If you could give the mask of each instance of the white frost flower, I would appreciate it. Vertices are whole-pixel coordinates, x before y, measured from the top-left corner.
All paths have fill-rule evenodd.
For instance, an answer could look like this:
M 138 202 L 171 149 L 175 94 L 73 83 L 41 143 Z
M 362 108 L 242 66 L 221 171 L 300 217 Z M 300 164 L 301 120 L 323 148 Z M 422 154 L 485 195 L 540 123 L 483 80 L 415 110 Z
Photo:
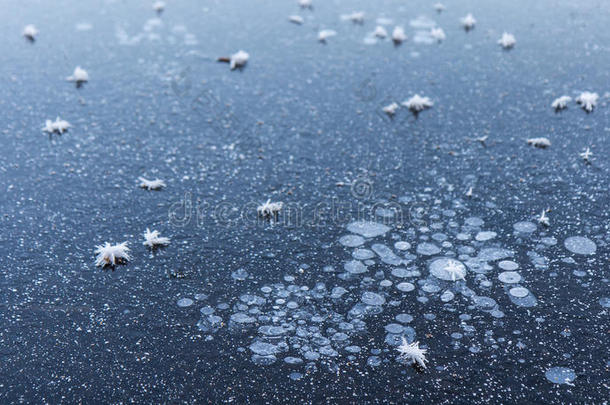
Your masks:
M 527 139 L 527 143 L 535 147 L 541 148 L 545 148 L 551 146 L 551 143 L 549 139 L 544 137 L 536 137 L 538 138 L 533 138 Z
M 34 41 L 36 36 L 39 32 L 35 26 L 31 24 L 25 26 L 23 32 L 23 36 L 31 41 Z
M 45 122 L 45 127 L 42 128 L 42 130 L 49 133 L 53 133 L 57 132 L 57 133 L 61 134 L 71 127 L 70 123 L 57 117 L 55 121 L 47 120 Z
M 580 94 L 576 99 L 576 102 L 581 105 L 584 110 L 590 113 L 596 105 L 599 95 L 596 93 L 585 91 Z
M 166 185 L 164 181 L 157 178 L 158 179 L 152 180 L 148 180 L 142 177 L 137 178 L 140 182 L 140 187 L 149 190 L 158 190 L 164 187 L 166 187 Z
M 150 231 L 148 227 L 143 235 L 145 240 L 142 244 L 151 248 L 155 247 L 157 245 L 168 245 L 170 242 L 170 238 L 166 237 L 161 237 L 159 231 L 154 230 Z
M 373 31 L 373 35 L 379 38 L 386 38 L 388 34 L 386 30 L 383 26 L 377 26 L 374 32 Z
M 152 6 L 153 10 L 157 12 L 157 13 L 161 13 L 165 8 L 166 5 L 165 2 L 161 1 L 156 1 Z
M 383 107 L 382 110 L 385 113 L 390 116 L 393 116 L 396 112 L 399 107 L 399 106 L 396 102 L 392 102 L 392 103 L 388 105 Z
M 396 26 L 393 31 L 392 34 L 392 40 L 396 43 L 398 44 L 403 42 L 407 40 L 407 36 L 404 31 L 403 27 L 399 26 Z
M 244 66 L 247 62 L 249 58 L 249 54 L 243 50 L 239 50 L 239 51 L 231 55 L 230 60 L 230 69 L 233 70 L 238 67 L 240 67 Z
M 443 29 L 439 27 L 435 27 L 437 28 L 432 28 L 430 32 L 430 36 L 434 39 L 435 39 L 439 42 L 443 41 L 446 37 L 445 33 Z
M 86 82 L 89 80 L 89 76 L 86 70 L 82 69 L 80 66 L 77 66 L 74 71 L 72 75 L 68 77 L 67 78 L 68 81 L 76 82 L 77 84 L 80 83 Z
M 399 354 L 400 358 L 411 363 L 416 364 L 420 366 L 425 369 L 427 360 L 425 356 L 428 350 L 419 348 L 419 342 L 415 342 L 410 345 L 404 337 L 402 339 L 402 344 L 397 347 Z
M 300 25 L 304 23 L 304 18 L 298 15 L 292 15 L 288 18 L 290 22 Z
M 354 13 L 342 15 L 341 18 L 343 20 L 349 20 L 357 24 L 361 24 L 364 22 L 364 18 L 365 14 L 364 12 L 352 12 Z
M 548 217 L 546 216 L 546 212 L 549 210 L 543 210 L 537 220 L 539 223 L 545 226 L 550 226 L 550 222 Z
M 402 104 L 411 110 L 415 112 L 419 112 L 425 109 L 432 107 L 433 103 L 430 98 L 426 97 L 422 97 L 416 94 L 406 101 L 405 100 Z
M 448 264 L 444 268 L 445 271 L 451 275 L 451 278 L 454 282 L 461 279 L 465 281 L 465 267 L 460 263 L 456 261 L 450 260 Z M 469 191 L 472 196 L 472 186 Z
M 579 154 L 580 157 L 586 162 L 590 162 L 591 158 L 591 157 L 593 154 L 588 146 L 585 151 Z
M 440 13 L 446 9 L 444 5 L 441 3 L 435 3 L 433 7 L 434 7 L 436 11 Z
M 298 0 L 298 5 L 302 8 L 312 8 L 312 0 Z
M 329 38 L 334 36 L 337 34 L 336 31 L 328 29 L 324 29 L 324 30 L 319 31 L 318 36 L 318 40 L 321 42 L 326 42 L 327 38 Z
M 498 45 L 499 43 L 504 49 L 508 49 L 512 48 L 516 44 L 516 40 L 514 36 L 515 35 L 509 34 L 511 33 L 504 32 L 502 36 L 498 41 Z
M 273 202 L 273 204 L 269 198 L 265 203 L 262 204 L 257 207 L 257 212 L 260 216 L 265 217 L 270 217 L 274 216 L 281 210 L 283 206 L 283 202 Z
M 476 22 L 476 20 L 472 14 L 468 13 L 467 15 L 460 20 L 462 25 L 466 30 L 470 30 L 471 29 L 475 26 Z
M 571 101 L 573 99 L 569 96 L 564 95 L 564 96 L 559 97 L 554 100 L 551 105 L 551 107 L 557 110 L 561 110 L 567 108 L 567 103 Z
M 132 259 L 129 254 L 130 249 L 127 246 L 127 241 L 120 244 L 112 245 L 107 242 L 103 245 L 96 246 L 95 252 L 97 255 L 95 265 L 103 267 L 107 265 L 113 266 L 118 263 Z

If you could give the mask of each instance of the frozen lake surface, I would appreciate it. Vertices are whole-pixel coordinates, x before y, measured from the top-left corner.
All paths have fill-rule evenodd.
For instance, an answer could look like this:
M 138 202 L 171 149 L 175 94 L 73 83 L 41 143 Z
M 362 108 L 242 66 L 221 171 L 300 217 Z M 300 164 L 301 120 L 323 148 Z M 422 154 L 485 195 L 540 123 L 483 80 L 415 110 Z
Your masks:
M 152 2 L 37 0 L 27 5 L 11 0 L 2 7 L 2 122 L 0 161 L 1 256 L 0 403 L 330 402 L 447 403 L 604 403 L 609 396 L 610 234 L 609 3 L 593 0 L 579 2 L 455 0 L 438 13 L 432 1 L 313 0 L 313 8 L 300 8 L 296 1 L 168 1 L 162 13 L 154 11 Z M 95 246 L 128 241 L 130 259 L 112 268 L 95 267 Z M 141 243 L 147 227 L 171 238 L 169 246 L 151 249 Z M 425 369 L 397 351 L 416 342 L 425 353 Z M 418 93 L 434 102 L 415 115 L 401 104 Z M 234 68 L 217 60 L 240 50 L 250 54 L 245 66 Z M 596 106 L 588 113 L 574 101 L 584 91 L 599 93 Z M 284 203 L 278 214 L 260 217 L 256 208 L 267 201 Z M 88 81 L 78 84 L 66 80 L 78 65 L 87 71 Z M 164 180 L 158 190 L 141 189 L 139 177 Z M 503 49 L 497 42 L 506 30 L 516 37 L 515 47 Z M 470 12 L 477 19 L 474 28 L 466 32 L 459 21 Z M 573 99 L 559 112 L 550 104 L 564 94 Z M 398 25 L 409 38 L 398 45 L 390 37 Z M 28 23 L 38 28 L 33 42 L 21 36 Z M 526 139 L 548 138 L 549 147 L 533 147 Z M 63 120 L 71 125 L 64 130 L 42 132 Z M 318 40 L 320 30 L 335 30 L 324 42 Z M 580 155 L 588 148 L 594 153 L 589 160 Z M 383 109 L 396 102 L 393 115 Z

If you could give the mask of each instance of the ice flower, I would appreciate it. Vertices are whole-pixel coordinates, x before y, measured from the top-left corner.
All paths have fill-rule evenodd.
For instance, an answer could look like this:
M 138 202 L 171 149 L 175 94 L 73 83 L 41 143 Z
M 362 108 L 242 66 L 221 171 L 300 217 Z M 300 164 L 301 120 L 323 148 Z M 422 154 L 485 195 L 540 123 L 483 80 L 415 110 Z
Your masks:
M 238 67 L 240 67 L 244 66 L 247 62 L 249 58 L 249 54 L 243 50 L 239 50 L 239 51 L 231 55 L 230 60 L 230 69 L 233 70 Z
M 35 26 L 31 24 L 24 26 L 23 32 L 23 36 L 27 39 L 31 41 L 34 41 L 36 36 L 39 32 Z
M 567 103 L 571 101 L 573 99 L 569 96 L 564 95 L 564 96 L 559 97 L 554 100 L 551 105 L 555 110 L 561 110 L 567 108 Z
M 109 265 L 113 266 L 118 263 L 124 262 L 130 260 L 131 258 L 129 254 L 130 249 L 127 246 L 127 241 L 119 244 L 113 245 L 107 242 L 103 245 L 96 246 L 95 252 L 97 255 L 95 265 L 103 267 Z
M 438 2 L 440 3 L 435 3 L 433 7 L 439 13 L 440 13 L 445 10 L 445 6 L 442 3 Z
M 288 17 L 289 21 L 298 25 L 300 25 L 304 23 L 304 21 L 303 17 L 296 15 L 292 15 Z
M 545 226 L 550 226 L 550 222 L 548 217 L 546 216 L 546 212 L 549 210 L 543 210 L 537 220 L 539 223 Z
M 68 81 L 76 82 L 78 84 L 77 85 L 87 81 L 89 80 L 89 76 L 86 70 L 83 69 L 79 66 L 77 66 L 74 71 L 72 75 L 68 77 L 67 78 Z
M 396 26 L 393 31 L 392 34 L 392 39 L 394 43 L 399 44 L 407 40 L 408 37 L 405 33 L 403 28 L 399 26 Z
M 156 1 L 152 6 L 153 10 L 160 14 L 164 9 L 166 5 L 165 2 L 161 1 Z
M 430 32 L 430 36 L 434 39 L 435 39 L 439 42 L 443 41 L 446 37 L 445 33 L 443 29 L 439 27 L 435 27 L 437 28 L 432 28 Z
M 343 20 L 349 20 L 357 24 L 361 24 L 364 22 L 364 18 L 365 14 L 364 12 L 352 12 L 354 13 L 342 15 L 341 18 Z
M 298 0 L 298 5 L 302 8 L 312 8 L 312 0 Z
M 579 154 L 580 157 L 586 162 L 590 162 L 591 159 L 590 159 L 593 154 L 591 151 L 589 147 L 587 147 L 585 151 Z
M 425 356 L 428 350 L 419 348 L 419 342 L 416 342 L 409 344 L 403 336 L 402 340 L 402 344 L 397 347 L 399 353 L 399 357 L 404 360 L 412 364 L 417 364 L 425 369 L 427 360 Z
M 460 263 L 456 261 L 450 260 L 448 264 L 444 268 L 445 271 L 450 274 L 452 281 L 456 281 L 460 279 L 465 280 L 465 270 L 464 266 Z M 469 191 L 470 195 L 469 198 L 472 194 L 472 186 Z
M 321 42 L 325 43 L 328 37 L 329 38 L 334 36 L 337 34 L 336 31 L 328 29 L 324 29 L 324 30 L 319 31 L 318 36 L 318 40 Z
M 516 40 L 514 36 L 515 35 L 509 34 L 511 33 L 504 32 L 502 36 L 498 41 L 498 45 L 499 43 L 504 49 L 508 49 L 512 48 L 516 44 Z
M 164 187 L 166 187 L 166 185 L 164 181 L 157 178 L 158 179 L 152 180 L 148 180 L 142 177 L 137 178 L 140 182 L 140 187 L 149 190 L 158 190 Z
M 386 30 L 383 26 L 377 26 L 374 32 L 373 31 L 373 35 L 379 38 L 386 38 L 388 34 Z
M 55 121 L 47 120 L 45 122 L 45 126 L 41 129 L 44 131 L 48 133 L 55 133 L 63 134 L 67 129 L 71 127 L 70 123 L 57 117 Z
M 540 148 L 544 148 L 548 147 L 552 144 L 551 143 L 549 139 L 544 137 L 535 137 L 537 138 L 533 138 L 527 139 L 527 143 L 532 146 Z
M 264 217 L 271 217 L 276 215 L 281 210 L 283 206 L 283 202 L 273 202 L 273 204 L 269 198 L 265 203 L 262 204 L 257 207 L 257 212 L 259 216 Z
M 395 102 L 383 107 L 382 110 L 385 113 L 390 116 L 393 116 L 396 112 L 399 107 L 399 105 Z
M 433 103 L 430 98 L 426 97 L 422 97 L 416 94 L 406 101 L 405 100 L 402 104 L 411 110 L 415 112 L 419 112 L 425 109 L 432 107 Z
M 148 227 L 144 234 L 145 241 L 142 243 L 146 246 L 153 248 L 157 245 L 168 245 L 170 242 L 170 238 L 166 237 L 161 237 L 159 231 L 154 230 L 150 231 Z
M 473 28 L 474 28 L 475 24 L 476 24 L 476 20 L 471 13 L 468 13 L 465 17 L 461 18 L 461 20 L 460 21 L 462 25 L 467 31 Z
M 586 91 L 582 93 L 576 98 L 576 102 L 581 105 L 584 110 L 590 113 L 596 105 L 599 95 L 596 93 Z

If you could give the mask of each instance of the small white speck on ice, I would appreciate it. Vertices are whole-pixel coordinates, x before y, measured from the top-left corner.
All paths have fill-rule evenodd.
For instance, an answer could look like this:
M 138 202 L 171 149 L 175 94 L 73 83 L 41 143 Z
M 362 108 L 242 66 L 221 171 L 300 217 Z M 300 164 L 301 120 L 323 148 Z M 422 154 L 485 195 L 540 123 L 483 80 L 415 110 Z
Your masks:
M 298 15 L 292 15 L 288 17 L 289 21 L 295 24 L 300 25 L 304 23 L 304 18 Z
M 508 49 L 513 48 L 516 43 L 516 39 L 515 39 L 514 35 L 506 32 L 504 32 L 502 36 L 498 41 L 498 44 L 502 46 L 504 49 Z
M 161 237 L 159 231 L 154 230 L 150 231 L 148 227 L 144 234 L 145 241 L 142 243 L 146 246 L 152 248 L 157 245 L 167 245 L 170 243 L 170 239 L 167 237 Z
M 581 105 L 581 106 L 585 111 L 590 112 L 593 110 L 597 103 L 599 95 L 596 93 L 586 91 L 582 93 L 576 98 L 576 102 Z
M 337 33 L 336 31 L 329 29 L 325 29 L 318 32 L 318 40 L 321 42 L 326 42 L 327 39 L 336 35 Z
M 364 22 L 365 13 L 363 12 L 353 12 L 353 13 L 341 15 L 341 19 L 344 20 L 348 20 L 354 22 L 352 23 L 361 24 Z
M 71 127 L 71 124 L 67 121 L 63 120 L 58 117 L 57 117 L 55 121 L 47 120 L 45 122 L 45 126 L 41 129 L 44 131 L 48 133 L 57 133 L 61 134 Z
M 440 42 L 446 39 L 446 37 L 445 33 L 442 28 L 438 27 L 434 28 L 433 27 L 430 31 L 430 35 L 431 37 L 439 42 Z
M 552 145 L 549 139 L 544 137 L 537 137 L 535 138 L 530 138 L 526 140 L 528 144 L 538 148 L 546 148 Z
M 34 25 L 30 24 L 24 27 L 23 32 L 23 36 L 29 40 L 34 41 L 36 36 L 39 32 L 37 28 Z
M 567 103 L 568 103 L 573 99 L 569 96 L 565 95 L 555 99 L 550 106 L 556 110 L 561 110 L 567 108 Z
M 425 109 L 432 107 L 433 103 L 430 98 L 426 97 L 422 97 L 416 94 L 401 104 L 415 112 L 419 112 Z
M 461 18 L 460 22 L 465 29 L 468 30 L 472 29 L 475 25 L 476 24 L 476 20 L 472 14 L 468 13 L 465 17 Z
M 231 55 L 230 60 L 230 69 L 233 70 L 239 67 L 243 66 L 247 63 L 249 58 L 249 54 L 243 50 L 239 50 L 239 51 Z
M 434 6 L 433 6 L 436 11 L 440 13 L 441 12 L 445 10 L 446 8 L 443 4 L 439 2 L 440 3 L 435 3 Z
M 392 103 L 382 108 L 382 109 L 387 115 L 392 116 L 394 115 L 399 107 L 399 105 L 395 102 Z
M 393 31 L 392 34 L 392 39 L 394 43 L 399 44 L 407 40 L 407 36 L 404 31 L 403 27 L 399 26 L 396 26 Z
M 166 187 L 166 185 L 164 181 L 158 178 L 154 180 L 148 180 L 142 177 L 137 178 L 140 182 L 140 187 L 149 190 L 158 190 L 164 187 Z
M 312 8 L 312 0 L 298 0 L 298 5 L 302 8 Z
M 166 5 L 165 2 L 161 1 L 156 1 L 152 6 L 153 10 L 157 12 L 157 13 L 161 13 L 165 8 Z
M 386 38 L 388 34 L 386 30 L 383 26 L 379 25 L 379 27 L 378 25 L 373 33 L 374 36 L 380 38 Z
M 89 76 L 87 71 L 83 69 L 79 66 L 77 66 L 74 70 L 73 74 L 65 79 L 72 82 L 76 82 L 77 84 L 81 83 L 86 82 L 89 80 Z

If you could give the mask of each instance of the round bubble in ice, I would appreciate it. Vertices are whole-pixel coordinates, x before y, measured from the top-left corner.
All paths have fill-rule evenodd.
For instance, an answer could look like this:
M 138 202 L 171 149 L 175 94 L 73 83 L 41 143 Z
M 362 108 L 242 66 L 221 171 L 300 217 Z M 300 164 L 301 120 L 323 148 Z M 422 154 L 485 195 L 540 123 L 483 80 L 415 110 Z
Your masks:
M 578 236 L 572 236 L 574 237 L 569 237 L 564 241 L 564 245 L 566 249 L 573 253 L 583 255 L 591 255 L 595 254 L 596 250 L 596 244 L 590 239 L 586 237 Z
M 397 283 L 396 288 L 399 290 L 405 292 L 409 292 L 414 290 L 415 288 L 414 284 L 407 282 L 402 282 L 398 284 Z
M 485 241 L 490 240 L 496 237 L 497 235 L 497 233 L 492 231 L 480 231 L 475 237 L 476 240 L 479 241 Z
M 364 304 L 374 306 L 379 306 L 385 304 L 385 298 L 379 294 L 372 292 L 364 292 L 362 295 L 361 300 Z
M 519 286 L 520 287 L 514 287 L 509 290 L 510 295 L 515 296 L 513 297 L 521 298 L 525 297 L 529 294 L 529 290 L 523 287 Z
M 535 231 L 536 231 L 537 227 L 533 222 L 527 221 L 520 221 L 522 222 L 518 222 L 513 225 L 514 230 L 518 233 L 531 233 Z
M 498 267 L 499 267 L 504 270 L 509 271 L 513 271 L 517 269 L 518 269 L 519 265 L 515 262 L 510 260 L 503 260 L 498 263 Z
M 515 284 L 520 282 L 521 280 L 521 276 L 519 273 L 512 271 L 506 271 L 499 274 L 498 278 L 501 282 L 509 284 Z
M 610 298 L 608 297 L 604 297 L 600 299 L 599 302 L 600 305 L 605 308 L 610 308 Z
M 456 281 L 464 278 L 467 272 L 466 268 L 463 263 L 457 260 L 450 258 L 442 257 L 434 260 L 430 263 L 429 268 L 431 274 L 435 277 L 442 280 L 449 281 Z
M 356 235 L 345 235 L 339 239 L 339 241 L 343 246 L 350 247 L 356 247 L 360 246 L 365 243 L 364 242 L 364 238 L 362 236 Z
M 545 373 L 545 377 L 551 382 L 557 384 L 571 384 L 576 378 L 576 373 L 572 369 L 564 367 L 555 367 L 548 369 Z
M 398 250 L 404 251 L 409 249 L 411 248 L 411 244 L 409 242 L 403 241 L 399 241 L 394 244 L 394 247 Z
M 367 267 L 361 262 L 357 260 L 350 260 L 344 264 L 344 268 L 348 273 L 355 274 L 359 274 L 364 273 L 368 271 Z
M 433 255 L 440 253 L 440 248 L 434 244 L 432 243 L 426 242 L 422 242 L 424 243 L 421 243 L 417 246 L 416 251 L 418 254 L 430 256 Z
M 182 298 L 177 301 L 177 305 L 180 307 L 188 307 L 192 305 L 193 305 L 194 301 L 192 299 L 186 298 Z

